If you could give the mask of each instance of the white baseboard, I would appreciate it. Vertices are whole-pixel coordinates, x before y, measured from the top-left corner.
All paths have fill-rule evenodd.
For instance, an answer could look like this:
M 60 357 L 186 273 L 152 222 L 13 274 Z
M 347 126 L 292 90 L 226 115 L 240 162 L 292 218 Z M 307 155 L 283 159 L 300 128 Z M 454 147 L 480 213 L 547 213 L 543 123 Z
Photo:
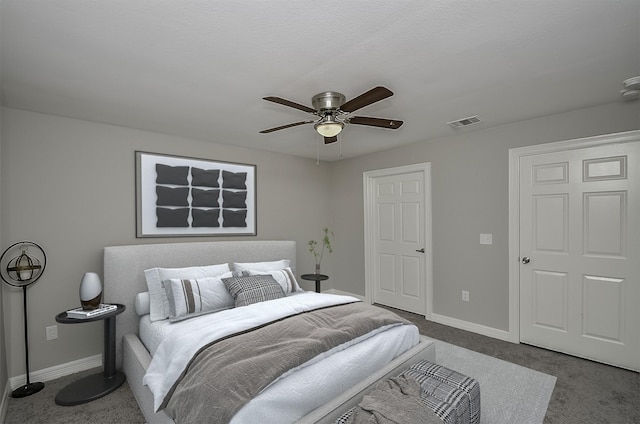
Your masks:
M 323 293 L 333 294 L 340 295 L 352 296 L 357 298 L 363 301 L 365 300 L 364 296 L 358 295 L 351 293 L 338 290 L 334 289 L 330 289 L 322 292 Z
M 11 395 L 11 387 L 9 381 L 7 381 L 7 382 L 4 389 L 0 403 L 0 423 L 4 423 L 5 421 L 7 411 L 8 407 L 8 402 L 9 398 Z
M 511 342 L 510 336 L 508 331 L 498 329 L 454 318 L 442 315 L 432 313 L 429 320 L 437 323 L 464 330 L 501 340 Z M 322 291 L 325 293 L 354 296 L 364 301 L 364 296 L 354 294 L 333 289 Z
M 79 372 L 98 367 L 102 367 L 102 354 L 98 354 L 90 357 L 84 358 L 44 369 L 31 372 L 30 380 L 34 382 L 44 382 Z M 24 384 L 26 380 L 26 373 L 18 376 L 12 377 L 8 380 L 12 391 Z
M 450 317 L 433 313 L 432 312 L 430 319 L 432 321 L 441 324 L 479 334 L 501 340 L 510 342 L 510 336 L 508 331 L 498 329 Z

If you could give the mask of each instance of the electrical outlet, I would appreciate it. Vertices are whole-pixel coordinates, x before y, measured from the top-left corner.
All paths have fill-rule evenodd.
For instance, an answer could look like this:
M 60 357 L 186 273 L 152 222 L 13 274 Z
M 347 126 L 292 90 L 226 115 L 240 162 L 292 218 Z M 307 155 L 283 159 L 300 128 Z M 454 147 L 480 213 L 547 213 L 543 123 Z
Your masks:
M 462 300 L 468 302 L 469 300 L 469 291 L 462 290 Z
M 53 326 L 46 327 L 46 338 L 49 342 L 49 340 L 53 340 L 58 338 L 58 329 L 57 325 L 53 325 Z
M 480 234 L 480 244 L 485 245 L 492 245 L 492 234 Z

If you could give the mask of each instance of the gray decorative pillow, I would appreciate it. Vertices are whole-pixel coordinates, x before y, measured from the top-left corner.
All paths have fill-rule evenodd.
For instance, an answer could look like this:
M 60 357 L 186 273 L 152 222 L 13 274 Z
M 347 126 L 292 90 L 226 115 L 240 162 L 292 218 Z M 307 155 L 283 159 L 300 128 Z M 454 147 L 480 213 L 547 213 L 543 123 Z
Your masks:
M 245 306 L 256 303 L 285 297 L 285 293 L 279 283 L 271 275 L 257 275 L 251 276 L 224 278 L 222 279 L 232 297 L 234 298 L 236 307 Z

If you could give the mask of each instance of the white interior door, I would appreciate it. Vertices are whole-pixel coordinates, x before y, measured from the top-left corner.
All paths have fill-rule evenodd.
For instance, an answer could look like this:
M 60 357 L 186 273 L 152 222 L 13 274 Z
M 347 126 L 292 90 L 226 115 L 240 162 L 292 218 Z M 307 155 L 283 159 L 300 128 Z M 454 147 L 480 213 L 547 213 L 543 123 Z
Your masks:
M 371 271 L 369 277 L 371 281 L 372 303 L 378 303 L 423 315 L 427 309 L 427 263 L 431 253 L 427 229 L 430 222 L 430 207 L 427 206 L 428 180 L 425 170 L 395 169 L 372 176 L 369 182 L 369 205 L 371 221 L 366 227 L 370 254 L 368 267 Z
M 640 307 L 640 142 L 632 142 L 520 157 L 520 338 L 523 342 L 635 370 L 640 369 Z

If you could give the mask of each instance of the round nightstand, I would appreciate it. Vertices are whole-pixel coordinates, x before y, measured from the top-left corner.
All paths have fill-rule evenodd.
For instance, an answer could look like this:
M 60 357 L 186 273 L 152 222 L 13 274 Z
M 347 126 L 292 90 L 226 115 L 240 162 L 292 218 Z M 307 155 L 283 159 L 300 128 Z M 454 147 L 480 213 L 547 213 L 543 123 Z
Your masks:
M 68 385 L 61 390 L 55 397 L 55 403 L 64 406 L 71 406 L 89 402 L 102 397 L 112 392 L 121 386 L 124 382 L 126 378 L 123 373 L 115 369 L 116 358 L 115 353 L 115 344 L 116 316 L 125 311 L 125 305 L 120 304 L 116 304 L 117 309 L 94 317 L 83 319 L 72 318 L 68 317 L 66 311 L 59 314 L 55 317 L 56 321 L 63 324 L 79 324 L 97 321 L 104 320 L 104 335 L 103 372 L 87 376 Z
M 317 274 L 313 273 L 315 274 L 305 274 L 301 275 L 301 278 L 305 280 L 311 281 L 315 281 L 315 290 L 318 294 L 319 293 L 321 292 L 320 287 L 320 282 L 323 281 L 327 280 L 330 278 L 326 275 L 321 274 Z

